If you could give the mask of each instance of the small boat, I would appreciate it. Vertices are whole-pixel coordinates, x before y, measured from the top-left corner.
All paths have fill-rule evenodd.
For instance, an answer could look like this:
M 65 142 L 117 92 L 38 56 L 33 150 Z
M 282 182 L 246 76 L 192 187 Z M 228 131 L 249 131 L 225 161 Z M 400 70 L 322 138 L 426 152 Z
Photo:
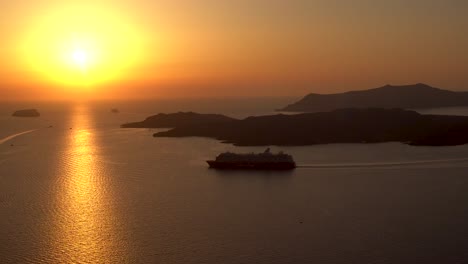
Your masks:
M 295 169 L 296 165 L 291 155 L 286 154 L 282 152 L 275 154 L 271 153 L 269 147 L 265 152 L 257 154 L 253 153 L 243 154 L 239 154 L 228 152 L 222 153 L 217 156 L 215 160 L 207 160 L 207 162 L 211 168 L 218 169 L 233 169 L 256 170 L 288 170 Z
M 120 112 L 119 109 L 115 108 L 111 109 L 111 112 L 114 113 L 119 113 Z

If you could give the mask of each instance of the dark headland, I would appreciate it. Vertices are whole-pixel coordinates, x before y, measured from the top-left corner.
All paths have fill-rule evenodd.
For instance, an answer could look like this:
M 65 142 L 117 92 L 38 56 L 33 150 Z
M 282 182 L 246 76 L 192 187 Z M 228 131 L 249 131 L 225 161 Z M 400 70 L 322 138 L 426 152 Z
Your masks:
M 388 85 L 378 88 L 368 90 L 356 91 L 334 94 L 309 94 L 297 102 L 277 110 L 287 112 L 319 112 L 345 108 L 388 108 L 417 109 L 447 107 L 464 106 L 468 106 L 468 92 L 456 92 L 435 88 L 425 84 L 414 84 L 416 85 L 396 86 Z
M 249 117 L 241 120 L 219 115 L 211 115 L 192 113 L 159 114 L 148 118 L 142 122 L 121 125 L 122 127 L 173 128 L 167 131 L 155 133 L 154 137 L 205 137 L 214 138 L 225 142 L 243 146 L 288 145 L 305 145 L 339 143 L 369 143 L 400 142 L 412 145 L 439 146 L 461 145 L 468 143 L 468 117 L 460 116 L 423 115 L 414 111 L 398 109 L 370 108 L 366 109 L 344 109 L 327 112 L 298 114 L 294 115 L 277 115 Z
M 171 128 L 203 124 L 216 123 L 216 124 L 234 121 L 238 121 L 236 119 L 228 117 L 223 115 L 215 114 L 200 114 L 192 112 L 178 112 L 180 113 L 166 114 L 162 113 L 146 118 L 144 121 L 124 124 L 123 123 L 122 127 L 127 128 Z
M 40 113 L 35 109 L 23 109 L 25 110 L 21 110 L 15 111 L 12 115 L 12 116 L 19 117 L 39 117 L 40 115 Z

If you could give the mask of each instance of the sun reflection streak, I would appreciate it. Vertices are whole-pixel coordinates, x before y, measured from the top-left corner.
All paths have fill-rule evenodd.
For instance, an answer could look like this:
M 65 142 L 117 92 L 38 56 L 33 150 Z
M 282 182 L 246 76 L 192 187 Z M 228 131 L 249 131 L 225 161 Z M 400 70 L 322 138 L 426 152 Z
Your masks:
M 119 240 L 115 235 L 116 224 L 112 209 L 106 172 L 104 165 L 98 162 L 98 147 L 94 132 L 91 128 L 92 124 L 92 115 L 86 107 L 80 106 L 73 111 L 72 128 L 67 137 L 66 150 L 61 154 L 62 159 L 59 163 L 59 178 L 57 196 L 57 209 L 55 223 L 51 239 L 54 255 L 49 257 L 58 263 L 114 263 L 115 251 Z

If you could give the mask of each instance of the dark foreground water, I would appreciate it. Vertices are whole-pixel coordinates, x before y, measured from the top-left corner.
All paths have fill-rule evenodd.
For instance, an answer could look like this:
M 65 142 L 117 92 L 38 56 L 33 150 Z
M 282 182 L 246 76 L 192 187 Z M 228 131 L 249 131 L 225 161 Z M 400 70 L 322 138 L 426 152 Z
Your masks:
M 239 103 L 231 101 L 215 104 L 204 101 L 153 102 L 149 103 L 2 104 L 0 108 L 0 263 L 265 263 L 409 263 L 468 263 L 468 146 L 431 148 L 406 146 L 398 143 L 363 145 L 358 144 L 273 148 L 293 154 L 298 164 L 306 166 L 291 172 L 222 172 L 208 169 L 205 161 L 223 151 L 264 151 L 262 147 L 235 147 L 204 138 L 152 138 L 153 129 L 119 129 L 121 123 L 138 120 L 160 111 L 194 110 L 204 112 L 221 112 L 240 117 L 255 113 L 263 114 L 290 101 L 269 99 Z M 43 115 L 37 119 L 21 119 L 10 117 L 11 111 L 28 106 L 38 107 Z M 432 112 L 467 114 L 467 109 L 439 109 Z M 111 114 L 109 108 L 120 107 L 121 114 Z

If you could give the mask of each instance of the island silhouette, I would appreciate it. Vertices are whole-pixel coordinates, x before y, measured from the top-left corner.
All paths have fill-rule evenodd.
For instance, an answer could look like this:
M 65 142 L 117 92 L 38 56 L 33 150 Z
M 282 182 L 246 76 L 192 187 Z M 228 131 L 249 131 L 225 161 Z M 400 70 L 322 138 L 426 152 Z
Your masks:
M 468 144 L 468 117 L 462 116 L 424 115 L 411 110 L 374 108 L 360 109 L 354 108 L 325 112 L 288 115 L 283 114 L 262 116 L 254 116 L 243 119 L 236 119 L 221 115 L 189 113 L 158 114 L 140 122 L 121 125 L 126 128 L 171 128 L 170 130 L 155 133 L 153 137 L 207 137 L 216 139 L 239 146 L 264 146 L 273 145 L 284 146 L 288 145 L 293 146 L 336 143 L 369 143 L 400 142 L 411 145 L 438 146 L 447 146 Z
M 419 84 L 400 86 L 387 85 L 379 88 L 359 91 L 351 91 L 343 93 L 331 94 L 318 94 L 312 93 L 307 95 L 302 99 L 281 109 L 277 111 L 290 112 L 314 112 L 329 111 L 344 108 L 392 108 L 417 109 L 447 107 L 464 106 L 468 106 L 468 92 L 457 92 L 435 88 L 425 84 L 419 83 Z
M 143 121 L 124 124 L 123 123 L 122 127 L 127 128 L 172 128 L 184 126 L 197 125 L 213 123 L 220 124 L 218 123 L 225 124 L 228 122 L 238 121 L 236 119 L 228 117 L 223 115 L 217 114 L 200 114 L 192 112 L 179 112 L 170 114 L 160 113 L 156 115 L 148 117 Z
M 22 110 L 18 110 L 13 113 L 12 116 L 17 117 L 39 117 L 40 115 L 40 113 L 35 109 L 24 109 Z

